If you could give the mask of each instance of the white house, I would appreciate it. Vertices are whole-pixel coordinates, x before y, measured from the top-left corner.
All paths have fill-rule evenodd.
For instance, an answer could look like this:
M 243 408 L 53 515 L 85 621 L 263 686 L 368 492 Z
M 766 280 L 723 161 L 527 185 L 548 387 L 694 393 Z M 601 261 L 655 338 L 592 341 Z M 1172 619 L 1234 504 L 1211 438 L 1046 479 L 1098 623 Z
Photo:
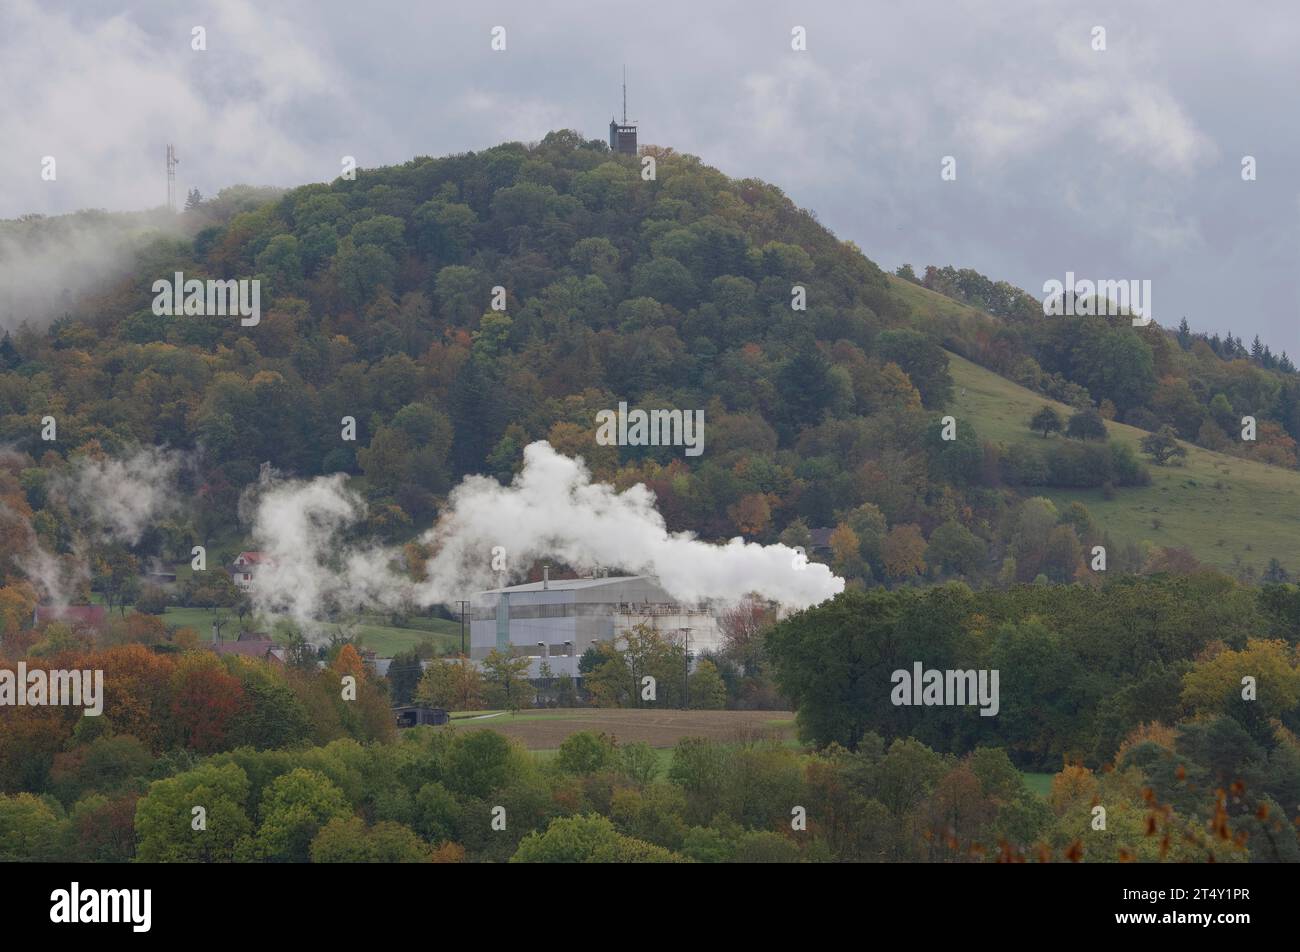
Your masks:
M 251 588 L 254 575 L 260 566 L 265 565 L 268 560 L 263 553 L 256 551 L 242 551 L 227 568 L 232 580 L 236 586 L 244 590 Z

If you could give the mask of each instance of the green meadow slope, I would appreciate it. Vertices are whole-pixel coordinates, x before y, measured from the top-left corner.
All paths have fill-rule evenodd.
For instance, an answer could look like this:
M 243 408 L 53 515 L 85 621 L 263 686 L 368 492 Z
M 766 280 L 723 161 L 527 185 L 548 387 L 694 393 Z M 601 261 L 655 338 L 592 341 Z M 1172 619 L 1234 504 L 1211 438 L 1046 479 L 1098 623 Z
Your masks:
M 1236 458 L 1183 443 L 1188 453 L 1182 465 L 1156 466 L 1144 457 L 1153 478 L 1149 487 L 1122 488 L 1108 501 L 1100 490 L 1044 490 L 1036 492 L 1062 506 L 1076 499 L 1084 503 L 1096 521 L 1117 542 L 1149 542 L 1154 545 L 1189 548 L 1201 562 L 1234 574 L 1249 564 L 1262 574 L 1273 556 L 1291 571 L 1300 570 L 1300 472 Z M 954 382 L 954 400 L 948 411 L 972 424 L 980 438 L 1010 445 L 1017 442 L 1042 441 L 1043 437 L 1027 429 L 1027 420 L 1046 402 L 1068 417 L 1071 409 L 1019 386 L 955 354 L 950 354 L 950 368 Z M 923 320 L 933 318 L 996 322 L 994 318 L 898 278 L 893 286 Z M 1136 453 L 1145 430 L 1107 421 L 1110 438 L 1130 444 Z

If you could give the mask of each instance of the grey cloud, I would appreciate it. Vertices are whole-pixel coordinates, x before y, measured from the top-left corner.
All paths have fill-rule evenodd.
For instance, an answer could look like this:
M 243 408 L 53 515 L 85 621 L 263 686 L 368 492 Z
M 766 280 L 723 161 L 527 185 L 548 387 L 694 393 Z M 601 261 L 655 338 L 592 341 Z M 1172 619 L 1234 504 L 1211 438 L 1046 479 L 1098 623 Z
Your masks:
M 365 167 L 489 146 L 505 139 L 534 140 L 563 125 L 597 138 L 619 107 L 619 68 L 628 63 L 631 107 L 645 141 L 691 152 L 732 175 L 766 178 L 889 269 L 903 262 L 966 265 L 1037 292 L 1047 277 L 1075 273 L 1153 279 L 1160 322 L 1261 337 L 1300 356 L 1300 301 L 1294 276 L 1300 229 L 1294 173 L 1300 154 L 1290 99 L 1300 77 L 1300 22 L 1283 0 L 1233 10 L 1205 0 L 1166 6 L 1103 1 L 1084 12 L 1068 0 L 972 0 L 943 4 L 766 6 L 732 0 L 706 5 L 685 2 L 536 4 L 510 0 L 493 6 L 292 0 L 268 7 L 238 0 L 192 11 L 159 2 L 81 4 L 14 0 L 0 14 L 0 81 L 29 93 L 0 103 L 2 215 L 148 207 L 162 203 L 162 146 L 173 140 L 181 157 L 180 180 L 210 193 L 235 182 L 282 185 L 333 179 L 345 153 Z M 60 154 L 58 185 L 39 181 L 39 158 Z M 208 53 L 189 51 L 189 29 L 196 22 L 208 26 Z M 491 53 L 487 33 L 498 22 L 508 29 L 508 51 Z M 1259 160 L 1259 181 L 1242 183 L 1239 159 L 1249 153 Z M 958 159 L 958 182 L 940 182 L 939 160 L 950 153 Z M 790 51 L 790 27 L 808 28 L 808 52 Z M 1107 52 L 1088 48 L 1092 25 L 1107 27 Z

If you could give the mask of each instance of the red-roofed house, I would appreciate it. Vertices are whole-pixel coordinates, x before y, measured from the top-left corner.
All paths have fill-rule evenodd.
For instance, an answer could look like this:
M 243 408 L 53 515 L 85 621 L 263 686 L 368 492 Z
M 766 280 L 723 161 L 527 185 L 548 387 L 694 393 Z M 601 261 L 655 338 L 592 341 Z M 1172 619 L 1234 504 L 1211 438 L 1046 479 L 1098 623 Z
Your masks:
M 254 657 L 277 662 L 284 662 L 284 647 L 273 640 L 268 633 L 253 631 L 240 631 L 235 640 L 227 642 L 218 638 L 214 627 L 214 636 L 209 648 L 219 655 L 238 655 L 248 657 Z
M 237 556 L 228 569 L 234 584 L 241 589 L 247 589 L 251 587 L 254 574 L 260 566 L 264 565 L 269 561 L 263 553 L 256 551 L 243 551 Z
M 268 639 L 250 639 L 231 642 L 224 642 L 211 645 L 212 650 L 219 655 L 237 655 L 262 659 L 279 663 L 283 661 L 283 651 L 280 645 Z

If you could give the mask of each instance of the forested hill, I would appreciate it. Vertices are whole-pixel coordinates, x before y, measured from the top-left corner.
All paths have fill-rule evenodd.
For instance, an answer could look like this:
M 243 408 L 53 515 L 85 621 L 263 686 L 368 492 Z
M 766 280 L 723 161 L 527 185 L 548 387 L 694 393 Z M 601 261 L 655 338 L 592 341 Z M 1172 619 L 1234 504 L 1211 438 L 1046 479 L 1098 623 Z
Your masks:
M 18 331 L 0 345 L 0 443 L 14 447 L 0 472 L 0 500 L 40 513 L 43 483 L 78 452 L 124 452 L 141 443 L 202 450 L 193 481 L 192 536 L 207 540 L 235 526 L 238 496 L 265 461 L 296 475 L 348 471 L 370 500 L 370 532 L 398 541 L 431 521 L 451 484 L 471 471 L 509 479 L 526 444 L 539 438 L 587 459 L 596 475 L 619 485 L 647 482 L 671 528 L 812 546 L 811 528 L 835 528 L 822 555 L 849 577 L 893 583 L 939 577 L 1070 580 L 1085 577 L 1084 546 L 1111 541 L 1117 569 L 1160 569 L 1171 557 L 1161 548 L 1109 539 L 1084 506 L 1066 504 L 1058 493 L 1092 489 L 1112 495 L 1151 481 L 1128 443 L 1058 437 L 1004 448 L 986 437 L 976 416 L 957 414 L 955 439 L 944 439 L 940 415 L 955 398 L 944 344 L 988 364 L 997 347 L 1025 347 L 991 329 L 921 319 L 899 286 L 850 243 L 839 240 L 770 184 L 729 178 L 694 157 L 652 147 L 654 177 L 643 176 L 643 158 L 612 155 L 603 143 L 556 131 L 534 147 L 511 142 L 479 153 L 419 160 L 253 201 L 232 191 L 184 212 L 188 238 L 161 238 L 140 252 L 127 278 L 82 301 L 47 329 Z M 705 451 L 693 458 L 677 447 L 608 447 L 595 442 L 596 414 L 621 404 L 705 411 Z M 157 315 L 153 285 L 177 272 L 188 279 L 260 279 L 260 323 L 243 327 L 238 316 Z M 51 510 L 32 524 L 57 549 L 70 545 L 66 513 Z M 1117 373 L 1143 357 L 1125 343 L 1107 352 Z M 41 418 L 58 418 L 58 442 L 41 442 Z M 356 442 L 339 438 L 344 416 L 357 420 Z M 495 288 L 504 289 L 504 310 L 492 308 Z

